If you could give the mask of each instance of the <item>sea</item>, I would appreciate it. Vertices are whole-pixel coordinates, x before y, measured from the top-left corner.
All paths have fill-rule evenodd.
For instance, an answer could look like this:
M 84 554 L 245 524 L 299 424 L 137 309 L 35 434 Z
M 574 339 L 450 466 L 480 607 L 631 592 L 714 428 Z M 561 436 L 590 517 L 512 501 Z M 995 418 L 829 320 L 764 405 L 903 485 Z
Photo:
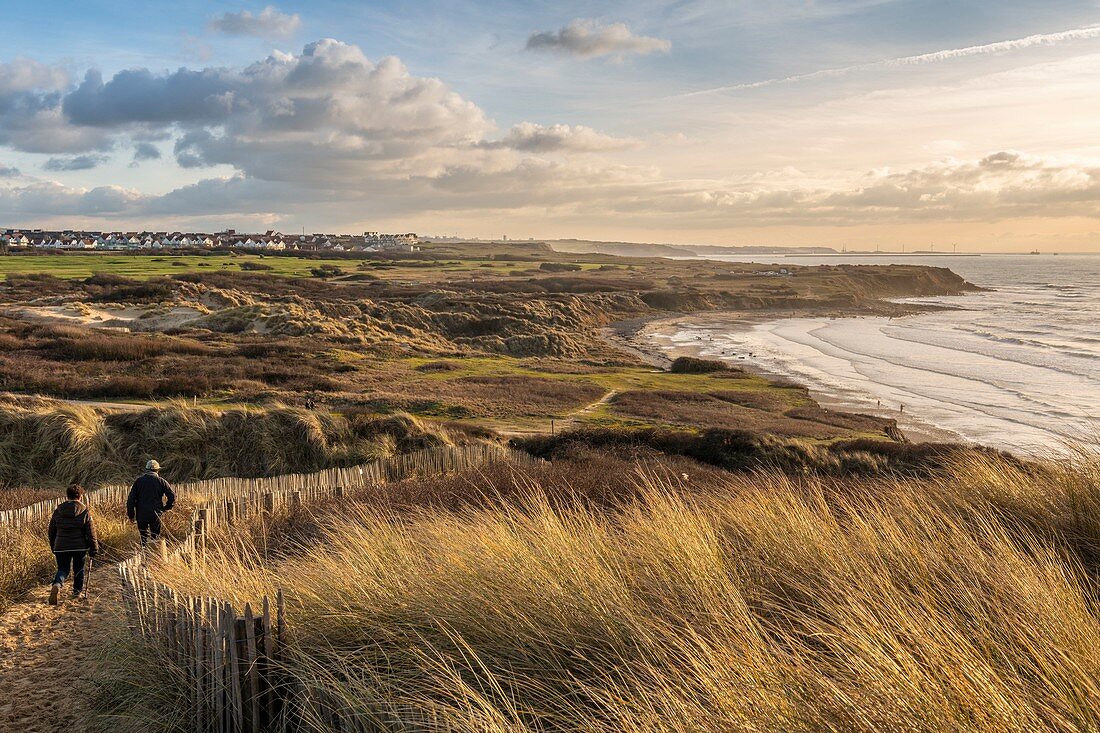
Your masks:
M 803 256 L 715 257 L 728 261 L 807 265 L 830 264 L 920 264 L 949 268 L 986 291 L 950 297 L 915 298 L 904 301 L 948 307 L 944 310 L 901 317 L 790 318 L 756 323 L 747 328 L 739 324 L 694 326 L 689 323 L 668 338 L 667 346 L 692 346 L 705 355 L 734 361 L 790 378 L 806 386 L 824 402 L 898 419 L 901 427 L 1026 454 L 1053 455 L 1100 444 L 1100 255 L 986 255 L 976 256 Z

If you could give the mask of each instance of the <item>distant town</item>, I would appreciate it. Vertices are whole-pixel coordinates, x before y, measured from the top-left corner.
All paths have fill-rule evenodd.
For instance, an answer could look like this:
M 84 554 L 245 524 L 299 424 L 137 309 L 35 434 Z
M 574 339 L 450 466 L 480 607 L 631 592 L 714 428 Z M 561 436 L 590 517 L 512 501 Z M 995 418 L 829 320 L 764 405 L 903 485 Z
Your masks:
M 389 234 L 369 231 L 359 235 L 335 234 L 312 234 L 288 235 L 272 230 L 262 233 L 240 233 L 232 229 L 217 232 L 113 231 L 19 229 L 0 229 L 0 248 L 8 249 L 13 247 L 33 249 L 62 250 L 94 250 L 117 251 L 197 248 L 202 249 L 238 248 L 265 251 L 416 251 L 420 241 L 416 233 Z

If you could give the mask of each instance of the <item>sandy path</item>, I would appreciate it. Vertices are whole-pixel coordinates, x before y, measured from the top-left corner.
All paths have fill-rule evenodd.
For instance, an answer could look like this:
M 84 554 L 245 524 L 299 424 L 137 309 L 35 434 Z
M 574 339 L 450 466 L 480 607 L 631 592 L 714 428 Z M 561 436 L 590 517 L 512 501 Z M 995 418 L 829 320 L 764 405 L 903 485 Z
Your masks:
M 64 398 L 49 398 L 59 402 L 80 406 L 84 406 L 111 411 L 132 412 L 144 411 L 154 406 L 147 404 L 102 401 Z
M 551 421 L 547 419 L 544 425 L 533 427 L 527 427 L 500 425 L 495 425 L 494 430 L 505 437 L 526 437 L 549 434 L 552 430 L 557 433 L 577 428 L 582 419 L 607 404 L 618 394 L 618 390 L 612 389 L 598 399 L 572 411 L 562 418 Z
M 561 430 L 569 430 L 574 428 L 585 417 L 593 413 L 602 406 L 608 404 L 619 392 L 615 389 L 611 389 L 607 393 L 597 400 L 590 403 L 579 409 L 572 412 L 563 420 L 558 423 Z
M 92 688 L 89 681 L 97 653 L 96 644 L 113 636 L 125 622 L 112 565 L 95 569 L 91 579 L 91 598 L 87 601 L 69 599 L 70 587 L 63 590 L 61 603 L 55 607 L 47 605 L 48 586 L 39 586 L 23 601 L 0 613 L 0 730 L 16 733 L 80 733 L 86 730 L 91 713 L 87 701 Z

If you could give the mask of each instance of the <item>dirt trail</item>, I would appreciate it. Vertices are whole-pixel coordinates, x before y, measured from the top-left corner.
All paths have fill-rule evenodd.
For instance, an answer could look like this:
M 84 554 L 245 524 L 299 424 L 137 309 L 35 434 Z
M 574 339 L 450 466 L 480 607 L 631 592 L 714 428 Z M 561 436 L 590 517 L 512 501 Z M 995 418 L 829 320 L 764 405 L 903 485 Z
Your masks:
M 551 421 L 547 420 L 544 425 L 535 427 L 505 426 L 497 425 L 493 427 L 498 433 L 507 437 L 526 437 L 551 433 L 552 425 L 555 432 L 560 432 L 570 430 L 578 426 L 583 418 L 591 414 L 608 403 L 618 394 L 618 390 L 612 388 L 600 398 L 569 413 L 565 417 Z
M 608 404 L 618 393 L 617 389 L 612 389 L 600 398 L 571 413 L 563 420 L 559 424 L 561 430 L 568 430 L 574 428 L 580 421 L 584 417 L 591 414 L 597 410 L 602 406 Z
M 91 592 L 89 601 L 69 598 L 71 586 L 63 590 L 61 603 L 57 607 L 47 605 L 48 586 L 35 588 L 25 600 L 0 613 L 0 730 L 16 733 L 81 733 L 86 730 L 91 713 L 88 707 L 92 666 L 96 663 L 97 643 L 111 637 L 125 623 L 113 567 L 108 565 L 94 571 L 91 577 Z

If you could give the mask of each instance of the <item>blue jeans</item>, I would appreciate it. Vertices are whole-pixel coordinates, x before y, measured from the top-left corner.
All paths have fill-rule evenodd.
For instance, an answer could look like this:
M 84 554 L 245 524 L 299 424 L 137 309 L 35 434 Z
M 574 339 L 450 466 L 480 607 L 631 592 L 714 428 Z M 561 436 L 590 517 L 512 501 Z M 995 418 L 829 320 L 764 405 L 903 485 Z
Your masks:
M 73 575 L 73 594 L 79 594 L 83 588 L 86 550 L 75 551 L 55 552 L 58 570 L 52 583 L 62 585 L 68 576 L 71 568 Z

